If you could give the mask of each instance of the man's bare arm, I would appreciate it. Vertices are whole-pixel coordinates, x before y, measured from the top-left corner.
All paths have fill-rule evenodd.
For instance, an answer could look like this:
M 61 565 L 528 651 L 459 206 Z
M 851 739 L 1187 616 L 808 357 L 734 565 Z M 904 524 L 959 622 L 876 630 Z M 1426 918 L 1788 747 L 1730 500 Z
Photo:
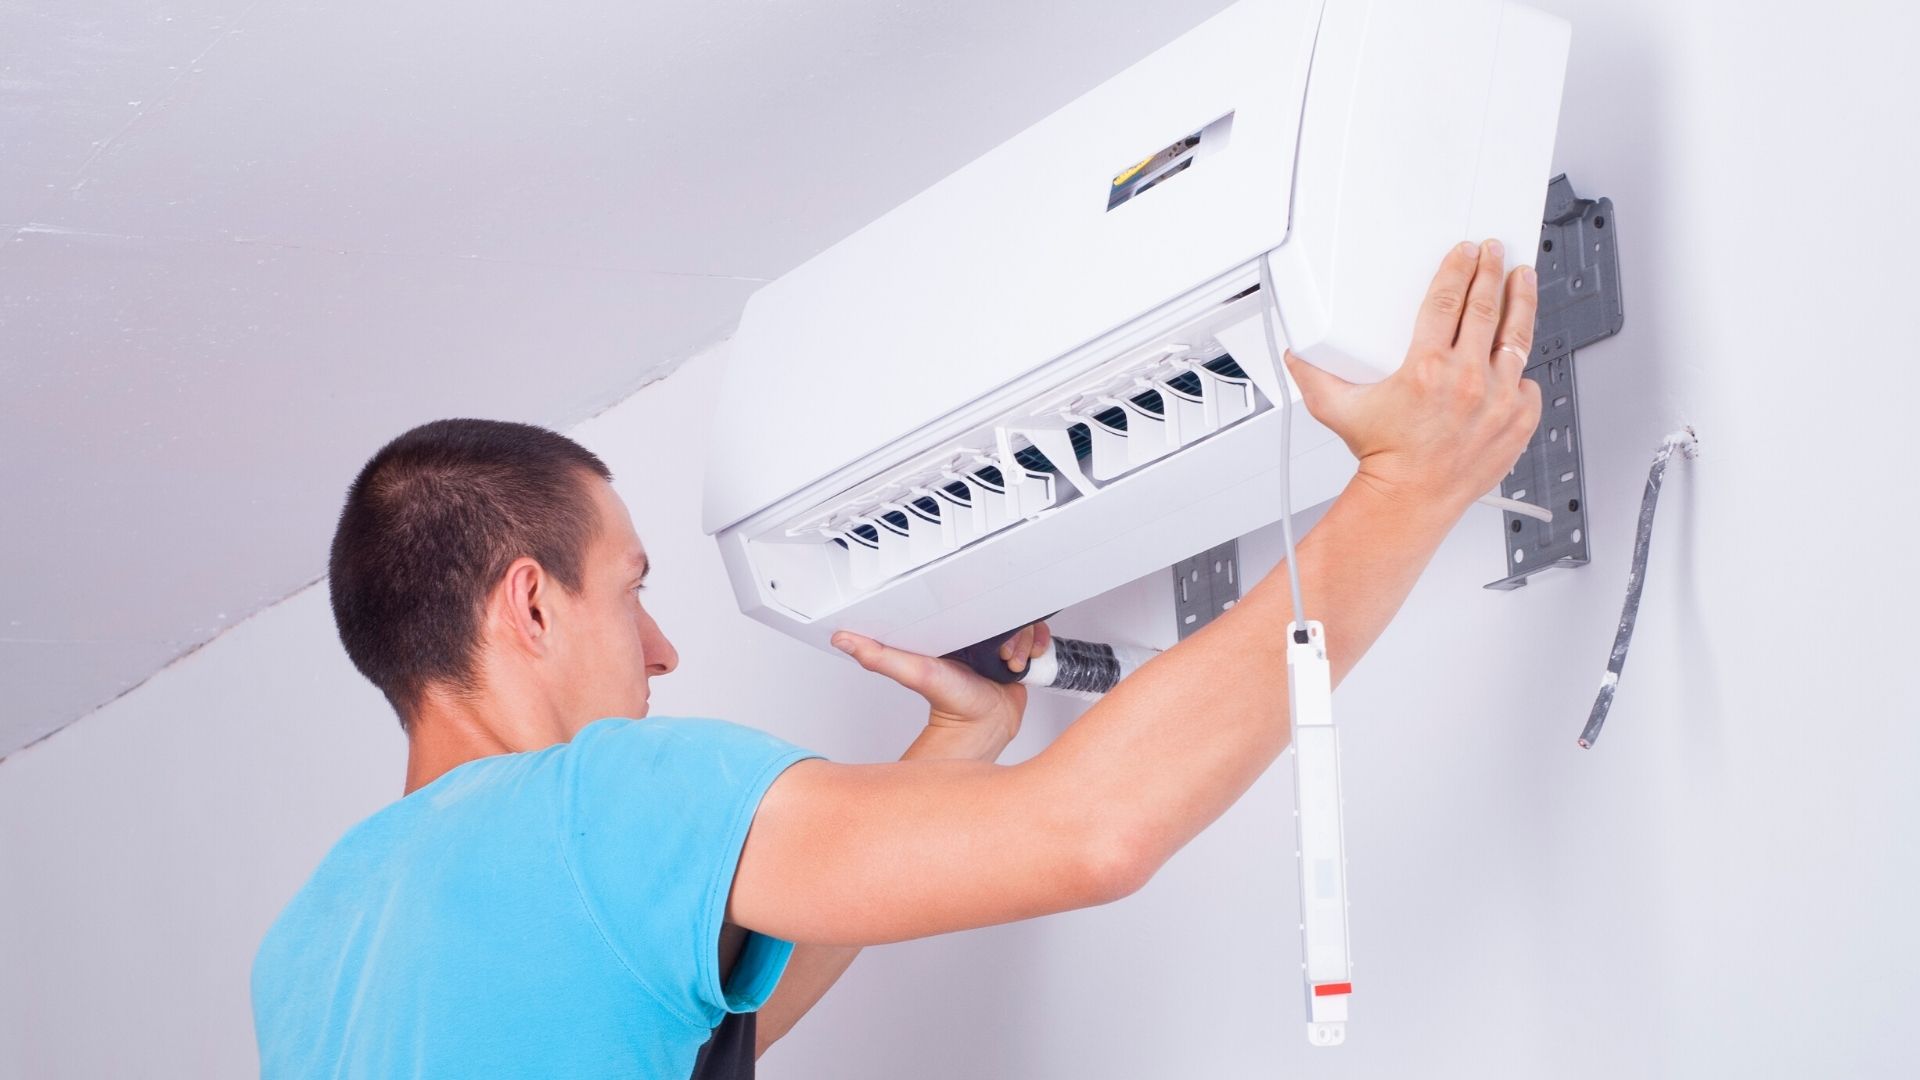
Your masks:
M 900 683 L 924 698 L 930 707 L 926 727 L 903 754 L 901 760 L 949 760 L 995 762 L 1019 731 L 1028 695 L 1025 686 L 993 684 L 957 664 L 930 657 L 915 657 L 895 673 Z M 797 945 L 774 993 L 758 1014 L 756 1059 L 790 1030 L 842 976 L 861 950 L 859 946 Z M 1001 645 L 1001 656 L 1015 672 L 1046 649 L 1051 635 L 1045 623 L 1039 623 L 1023 629 Z
M 776 989 L 759 1011 L 756 1024 L 756 1059 L 788 1033 L 845 973 L 862 949 L 857 945 L 831 945 L 797 944 Z M 903 755 L 901 760 L 958 760 L 991 762 L 997 759 L 1015 732 L 1024 697 L 1024 688 L 1019 688 L 1010 727 L 1003 717 L 942 717 L 937 708 L 927 727 Z M 1014 697 L 1016 691 L 993 687 L 994 696 Z
M 1292 616 L 1284 584 L 1275 573 L 1212 624 L 1151 662 L 1091 708 L 1047 750 L 1010 768 L 971 761 L 849 766 L 811 760 L 791 767 L 768 791 L 749 834 L 731 895 L 731 916 L 741 925 L 803 943 L 862 944 L 909 939 L 1103 903 L 1128 894 L 1243 793 L 1289 742 L 1284 631 Z M 1325 623 L 1336 680 L 1344 675 L 1385 628 L 1454 520 L 1510 468 L 1538 419 L 1539 388 L 1519 376 L 1531 343 L 1535 291 L 1530 271 L 1504 281 L 1496 248 L 1450 253 L 1423 304 L 1407 361 L 1393 377 L 1375 386 L 1352 386 L 1302 363 L 1289 361 L 1310 407 L 1360 457 L 1360 472 L 1297 552 L 1309 616 Z M 861 638 L 855 658 L 878 671 L 924 660 Z

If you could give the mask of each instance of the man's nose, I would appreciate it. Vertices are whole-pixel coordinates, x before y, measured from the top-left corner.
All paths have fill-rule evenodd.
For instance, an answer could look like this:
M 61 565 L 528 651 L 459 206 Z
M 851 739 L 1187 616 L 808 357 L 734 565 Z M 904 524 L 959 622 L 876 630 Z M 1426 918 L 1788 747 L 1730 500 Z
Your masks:
M 649 675 L 662 675 L 670 673 L 677 668 L 679 658 L 676 649 L 660 629 L 657 623 L 649 615 L 647 622 L 644 649 Z

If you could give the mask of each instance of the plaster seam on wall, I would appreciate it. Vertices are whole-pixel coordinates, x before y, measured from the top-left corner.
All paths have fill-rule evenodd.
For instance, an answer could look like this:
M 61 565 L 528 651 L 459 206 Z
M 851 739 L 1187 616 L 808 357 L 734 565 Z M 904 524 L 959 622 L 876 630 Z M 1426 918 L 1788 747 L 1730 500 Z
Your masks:
M 15 754 L 29 750 L 139 689 L 155 678 L 264 613 L 295 597 L 324 580 L 326 575 L 322 574 L 301 584 L 286 594 L 251 611 L 238 620 L 200 641 L 192 644 L 140 679 L 101 702 L 88 708 L 64 723 L 14 750 L 0 753 L 0 766 Z
M 200 65 L 211 52 L 227 39 L 240 32 L 252 14 L 265 0 L 256 0 L 232 20 L 232 25 L 221 31 L 203 48 L 179 68 L 179 73 L 157 93 L 141 99 L 143 103 L 117 130 L 93 143 L 89 152 L 73 172 L 71 184 L 66 188 L 66 195 L 70 197 L 79 193 L 87 182 L 87 174 L 96 161 L 111 147 L 119 142 L 151 113 L 171 100 L 187 79 L 201 71 Z M 12 231 L 13 240 L 35 229 L 31 224 L 0 226 Z M 49 209 L 58 197 L 54 196 L 48 199 Z
M 50 638 L 28 637 L 0 637 L 0 644 L 166 644 L 173 643 L 172 639 L 161 638 L 119 637 L 97 638 Z
M 622 392 L 617 398 L 583 418 L 574 427 L 576 428 L 598 418 L 612 409 L 625 403 L 641 391 L 670 377 L 681 369 L 690 361 L 718 347 L 731 339 L 731 329 L 714 340 L 693 349 L 681 356 L 670 359 L 648 370 L 628 389 Z
M 239 33 L 264 0 L 256 0 L 232 20 L 232 25 L 222 31 L 186 63 L 182 65 L 178 74 L 156 95 L 149 97 L 150 104 L 145 104 L 116 131 L 95 143 L 87 156 L 75 170 L 73 182 L 67 191 L 68 195 L 78 194 L 87 182 L 87 173 L 94 163 L 110 148 L 135 128 L 145 117 L 171 100 L 183 84 L 193 75 L 202 72 L 201 64 L 212 51 L 229 38 Z
M 554 270 L 574 270 L 765 283 L 771 279 L 752 276 L 692 271 L 662 270 L 625 266 L 588 264 L 568 262 L 559 263 L 489 255 L 354 248 L 337 248 L 256 237 L 234 236 L 218 238 L 143 235 L 87 230 L 41 222 L 30 222 L 16 225 L 0 225 L 13 231 L 16 238 L 29 235 L 61 236 L 134 242 L 197 245 L 242 244 L 325 254 L 424 259 L 450 259 Z
M 199 642 L 190 645 L 144 677 L 103 701 L 86 709 L 66 722 L 12 751 L 0 752 L 0 766 L 16 754 L 30 749 L 96 714 L 255 618 L 297 597 L 302 593 L 327 579 L 323 573 L 297 586 L 287 593 L 249 612 L 240 619 Z M 717 347 L 730 338 L 729 333 L 649 370 L 631 388 L 620 393 L 610 402 L 572 424 L 566 430 L 572 431 L 633 398 L 637 393 L 666 379 L 686 366 L 688 361 Z M 70 643 L 70 639 L 16 639 L 0 638 L 0 643 Z M 81 643 L 81 639 L 71 639 L 71 643 Z

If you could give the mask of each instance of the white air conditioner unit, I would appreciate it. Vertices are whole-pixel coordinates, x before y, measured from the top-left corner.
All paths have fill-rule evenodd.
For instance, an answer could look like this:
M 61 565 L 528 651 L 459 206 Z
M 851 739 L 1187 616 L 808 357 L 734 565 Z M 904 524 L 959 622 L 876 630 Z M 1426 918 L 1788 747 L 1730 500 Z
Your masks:
M 1402 361 L 1417 305 L 1443 251 L 1463 239 L 1501 238 L 1513 263 L 1530 263 L 1538 240 L 1568 43 L 1564 22 L 1503 0 L 1243 0 L 754 294 L 731 343 L 706 476 L 704 528 L 717 539 L 743 612 L 820 647 L 842 627 L 928 654 L 964 647 L 1273 522 L 1279 515 L 1281 378 L 1262 331 L 1258 260 L 1268 257 L 1287 347 L 1347 379 L 1378 380 Z M 1302 509 L 1334 496 L 1354 469 L 1344 446 L 1295 405 L 1293 500 Z

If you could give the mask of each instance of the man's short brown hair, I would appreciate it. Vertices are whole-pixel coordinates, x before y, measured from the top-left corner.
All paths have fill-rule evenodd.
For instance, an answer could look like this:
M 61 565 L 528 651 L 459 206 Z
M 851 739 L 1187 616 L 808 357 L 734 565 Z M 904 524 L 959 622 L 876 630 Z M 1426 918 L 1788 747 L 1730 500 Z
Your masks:
M 367 462 L 350 488 L 332 541 L 329 564 L 330 599 L 339 636 L 355 667 L 387 696 L 406 727 L 427 686 L 440 683 L 456 691 L 473 691 L 482 612 L 488 596 L 514 560 L 530 556 L 572 593 L 581 589 L 585 551 L 598 530 L 597 510 L 586 484 L 593 478 L 611 480 L 610 469 L 595 455 L 563 435 L 534 425 L 478 419 L 447 419 L 421 425 L 390 441 Z

